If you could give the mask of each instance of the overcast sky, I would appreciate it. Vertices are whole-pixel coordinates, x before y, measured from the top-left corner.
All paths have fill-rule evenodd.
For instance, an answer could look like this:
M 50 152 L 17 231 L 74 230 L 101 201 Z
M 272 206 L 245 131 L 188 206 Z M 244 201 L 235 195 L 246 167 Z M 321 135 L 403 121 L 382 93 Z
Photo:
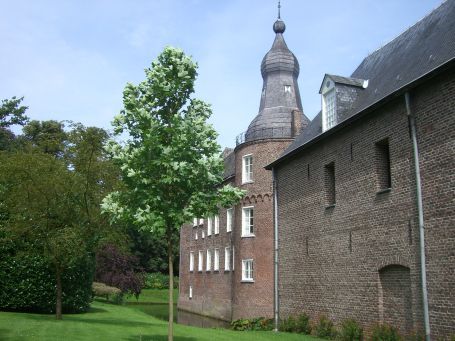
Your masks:
M 28 114 L 32 119 L 72 120 L 109 129 L 111 120 L 122 108 L 122 92 L 127 81 L 136 84 L 144 79 L 144 70 L 166 45 L 178 46 L 199 63 L 199 77 L 196 84 L 196 96 L 212 104 L 214 113 L 210 121 L 219 133 L 219 143 L 223 146 L 234 146 L 235 136 L 245 130 L 258 111 L 262 80 L 260 72 L 261 60 L 272 44 L 274 37 L 272 26 L 277 16 L 277 1 L 272 0 L 48 0 L 0 0 L 0 99 L 16 96 L 25 96 L 24 104 L 29 106 Z M 320 108 L 319 86 L 325 73 L 349 76 L 367 55 L 391 40 L 439 5 L 442 0 L 331 0 L 319 1 L 283 0 L 281 15 L 286 25 L 285 39 L 289 48 L 298 58 L 300 65 L 299 85 L 305 114 L 312 119 Z

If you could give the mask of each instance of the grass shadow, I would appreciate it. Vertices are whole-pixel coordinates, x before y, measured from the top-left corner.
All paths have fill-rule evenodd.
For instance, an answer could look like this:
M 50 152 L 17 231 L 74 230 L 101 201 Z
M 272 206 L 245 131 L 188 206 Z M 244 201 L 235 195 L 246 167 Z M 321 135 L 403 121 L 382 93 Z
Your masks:
M 107 310 L 102 308 L 98 308 L 90 307 L 90 309 L 84 314 L 97 313 L 104 313 L 108 312 Z
M 10 335 L 11 335 L 11 331 L 7 329 L 0 329 L 0 340 L 4 340 L 5 339 Z
M 97 318 L 82 318 L 78 316 L 63 316 L 63 321 L 71 321 L 72 323 L 95 324 L 100 324 L 108 326 L 112 326 L 135 327 L 146 327 L 157 326 L 161 326 L 164 324 L 160 324 L 145 322 L 138 322 L 130 320 L 110 318 L 103 319 Z M 42 321 L 42 317 L 31 315 L 26 316 L 26 318 L 31 320 Z
M 132 336 L 125 339 L 125 340 L 134 341 L 167 341 L 169 336 L 165 335 L 135 335 L 137 336 Z M 197 339 L 192 337 L 174 336 L 173 340 L 178 341 L 196 341 Z

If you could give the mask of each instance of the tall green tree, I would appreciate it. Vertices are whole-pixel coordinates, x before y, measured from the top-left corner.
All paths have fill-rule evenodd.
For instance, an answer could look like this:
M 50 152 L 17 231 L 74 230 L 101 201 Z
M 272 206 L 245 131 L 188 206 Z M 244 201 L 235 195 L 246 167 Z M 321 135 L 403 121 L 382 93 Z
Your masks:
M 65 133 L 63 124 L 55 121 L 33 122 L 26 127 L 23 149 L 18 149 L 14 153 L 0 152 L 0 233 L 20 241 L 28 253 L 45 256 L 54 267 L 56 283 L 56 319 L 62 319 L 62 274 L 83 255 L 93 256 L 99 241 L 111 232 L 107 217 L 101 215 L 100 206 L 102 199 L 113 190 L 118 188 L 120 180 L 118 167 L 113 164 L 103 147 L 109 137 L 105 130 L 93 127 L 85 127 L 80 124 L 72 124 L 70 130 Z
M 24 114 L 29 107 L 20 105 L 24 97 L 16 98 L 15 96 L 10 99 L 6 99 L 2 100 L 0 107 L 0 128 L 8 128 L 13 125 L 23 125 L 27 123 L 28 117 Z
M 81 177 L 69 171 L 63 161 L 56 159 L 50 155 L 42 153 L 17 153 L 10 155 L 0 153 L 0 182 L 3 186 L 3 204 L 7 207 L 8 217 L 6 221 L 7 235 L 14 239 L 26 241 L 23 245 L 28 245 L 28 250 L 33 254 L 41 254 L 54 266 L 56 283 L 56 319 L 62 319 L 62 275 L 66 268 L 86 252 L 86 241 L 83 236 L 86 221 L 81 220 L 83 213 L 79 204 L 81 195 L 80 190 L 83 186 Z
M 60 157 L 62 156 L 65 150 L 65 145 L 67 142 L 67 134 L 64 129 L 65 127 L 63 122 L 52 120 L 43 121 L 33 120 L 23 127 L 23 135 L 21 136 L 23 140 L 34 148 L 39 150 L 45 153 Z
M 113 121 L 116 134 L 127 133 L 130 139 L 123 143 L 111 141 L 108 147 L 115 161 L 119 163 L 126 189 L 112 193 L 104 200 L 103 209 L 111 213 L 114 219 L 127 219 L 133 221 L 138 228 L 151 233 L 163 234 L 167 242 L 170 281 L 169 286 L 169 316 L 168 339 L 173 340 L 173 247 L 180 227 L 196 216 L 204 216 L 218 210 L 219 206 L 229 206 L 240 200 L 243 194 L 241 190 L 228 186 L 221 187 L 223 170 L 220 146 L 216 142 L 217 132 L 206 122 L 212 113 L 210 106 L 202 101 L 191 97 L 197 73 L 197 65 L 179 49 L 167 47 L 145 72 L 147 78 L 138 85 L 127 84 L 123 94 L 124 109 Z
M 24 114 L 28 108 L 27 106 L 22 106 L 21 103 L 23 101 L 23 97 L 19 98 L 13 97 L 10 99 L 5 99 L 1 101 L 0 110 L 0 150 L 9 150 L 13 148 L 16 137 L 14 133 L 10 129 L 11 126 L 16 125 L 25 125 L 28 121 L 28 117 Z

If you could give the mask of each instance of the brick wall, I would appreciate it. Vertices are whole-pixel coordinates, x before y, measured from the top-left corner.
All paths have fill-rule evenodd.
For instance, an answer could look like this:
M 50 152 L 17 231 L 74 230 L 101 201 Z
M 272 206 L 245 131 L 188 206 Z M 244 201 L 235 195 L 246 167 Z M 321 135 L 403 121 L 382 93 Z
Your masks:
M 247 191 L 246 195 L 240 204 L 234 207 L 232 232 L 226 232 L 226 209 L 220 209 L 220 234 L 207 237 L 207 220 L 200 226 L 184 225 L 181 230 L 180 243 L 180 285 L 179 308 L 200 314 L 228 320 L 246 317 L 273 316 L 273 214 L 272 191 L 272 175 L 263 168 L 278 157 L 289 144 L 292 139 L 256 141 L 242 144 L 235 149 L 235 177 L 230 180 L 232 184 Z M 254 207 L 254 237 L 242 237 L 242 207 Z M 220 272 L 206 271 L 206 249 L 220 248 Z M 253 160 L 253 182 L 242 185 L 242 160 L 244 155 L 252 154 Z M 243 259 L 253 259 L 254 271 L 253 282 L 242 282 L 242 263 Z M 234 249 L 234 270 L 224 271 L 224 249 L 228 246 Z M 204 257 L 203 272 L 197 271 L 199 249 L 203 251 Z M 189 271 L 189 254 L 191 250 L 195 253 L 195 268 L 193 272 Z M 193 298 L 189 298 L 189 286 L 193 287 Z M 202 240 L 201 233 L 204 229 L 206 237 Z M 197 230 L 199 234 L 197 240 L 193 237 Z
M 324 313 L 337 322 L 353 317 L 367 328 L 377 321 L 393 322 L 404 332 L 423 329 L 422 300 L 420 284 L 419 233 L 416 209 L 414 167 L 404 100 L 402 95 L 369 115 L 307 149 L 277 168 L 279 212 L 279 292 L 281 317 L 306 311 L 314 318 Z M 422 176 L 425 222 L 428 288 L 432 334 L 435 339 L 455 334 L 455 307 L 453 295 L 455 291 L 455 206 L 455 157 L 455 90 L 454 73 L 452 71 L 419 87 L 412 92 L 413 109 L 417 117 Z M 377 142 L 388 140 L 390 156 L 391 189 L 380 191 L 380 173 L 375 165 Z M 327 208 L 324 167 L 333 162 L 335 171 L 335 206 Z

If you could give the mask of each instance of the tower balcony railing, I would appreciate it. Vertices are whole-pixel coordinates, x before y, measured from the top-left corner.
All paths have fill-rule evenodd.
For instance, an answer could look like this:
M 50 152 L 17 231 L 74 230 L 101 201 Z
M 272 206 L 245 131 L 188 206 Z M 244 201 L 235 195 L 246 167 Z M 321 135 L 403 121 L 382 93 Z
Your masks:
M 236 146 L 237 146 L 246 142 L 257 140 L 276 138 L 292 138 L 292 131 L 291 127 L 270 127 L 266 128 L 260 128 L 250 129 L 245 132 L 243 132 L 236 137 Z

